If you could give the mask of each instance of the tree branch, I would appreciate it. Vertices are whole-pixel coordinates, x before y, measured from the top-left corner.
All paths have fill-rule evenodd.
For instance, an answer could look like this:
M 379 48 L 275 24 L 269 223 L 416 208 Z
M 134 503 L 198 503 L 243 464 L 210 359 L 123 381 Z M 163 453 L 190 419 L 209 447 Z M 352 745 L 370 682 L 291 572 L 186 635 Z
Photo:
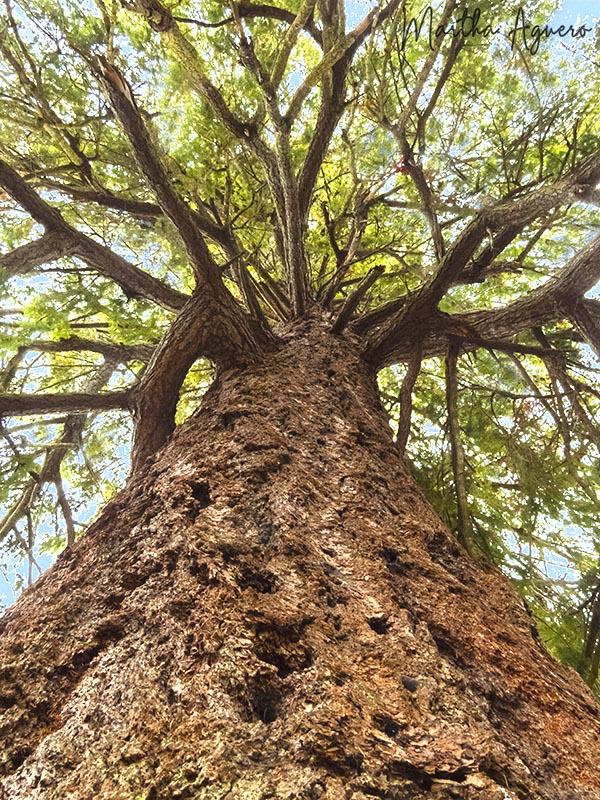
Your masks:
M 567 316 L 573 323 L 588 343 L 595 351 L 600 359 L 600 327 L 597 320 L 591 312 L 588 304 L 582 298 L 578 301 L 564 304 L 564 309 Z
M 44 227 L 47 232 L 51 231 L 64 230 L 68 227 L 59 211 L 48 204 L 32 189 L 8 163 L 0 158 L 0 185 L 31 215 L 33 219 Z
M 273 342 L 271 336 L 253 329 L 251 321 L 240 317 L 238 304 L 228 292 L 217 300 L 208 292 L 196 291 L 177 317 L 156 350 L 135 392 L 134 412 L 135 426 L 132 460 L 132 471 L 138 470 L 168 439 L 175 427 L 175 412 L 181 386 L 192 364 L 201 356 L 207 357 L 223 368 L 234 366 L 238 368 L 259 358 Z
M 151 357 L 156 347 L 145 344 L 128 344 L 84 339 L 76 336 L 69 336 L 56 341 L 34 340 L 18 349 L 24 351 L 51 352 L 71 352 L 88 351 L 100 353 L 108 360 L 120 363 L 125 363 L 132 360 L 147 362 Z
M 6 271 L 11 276 L 29 273 L 40 265 L 50 263 L 63 257 L 73 255 L 75 247 L 71 236 L 62 230 L 52 230 L 38 239 L 20 246 L 8 253 L 0 255 L 0 268 Z
M 39 255 L 48 244 L 48 256 L 54 260 L 59 240 L 70 250 L 72 255 L 79 256 L 101 274 L 117 283 L 128 297 L 145 297 L 168 309 L 177 309 L 182 307 L 187 297 L 132 264 L 108 248 L 75 229 L 66 222 L 60 213 L 39 196 L 13 168 L 0 158 L 0 183 L 13 198 L 38 222 L 46 228 L 49 240 L 43 237 L 38 241 L 37 248 L 33 246 L 25 253 L 31 256 Z M 14 263 L 12 256 L 8 263 Z
M 47 178 L 38 176 L 38 182 L 47 187 L 65 194 L 76 200 L 97 204 L 103 207 L 125 212 L 136 218 L 150 220 L 164 215 L 164 211 L 159 204 L 123 197 L 107 191 L 84 189 L 79 187 L 67 185 Z M 190 213 L 197 228 L 219 245 L 226 245 L 228 236 L 227 231 L 221 226 L 217 224 L 206 214 L 190 209 Z
M 331 329 L 333 333 L 338 334 L 345 328 L 354 312 L 363 298 L 372 286 L 385 270 L 385 266 L 381 265 L 377 265 L 371 269 L 359 284 L 353 293 L 347 297 L 334 322 Z
M 261 3 L 248 2 L 248 0 L 242 0 L 237 7 L 238 14 L 242 18 L 257 18 L 272 19 L 288 23 L 292 25 L 296 19 L 297 15 L 295 13 L 279 7 Z M 216 28 L 225 26 L 234 22 L 234 17 L 230 16 L 215 23 L 208 23 L 198 20 L 178 16 L 174 16 L 173 19 L 178 22 L 197 25 L 201 27 L 210 28 Z M 322 38 L 321 33 L 310 17 L 302 27 L 305 31 L 309 33 L 318 45 L 322 47 Z
M 23 489 L 19 498 L 4 518 L 0 522 L 0 543 L 22 517 L 31 512 L 32 507 L 45 484 L 51 482 L 55 484 L 58 502 L 61 507 L 67 527 L 67 544 L 73 544 L 75 536 L 73 520 L 62 482 L 61 465 L 69 449 L 79 444 L 86 421 L 86 413 L 74 413 L 67 417 L 60 435 L 47 451 L 38 475 L 31 474 L 31 479 Z M 116 360 L 107 359 L 98 369 L 86 386 L 89 392 L 98 392 L 108 382 L 115 368 Z
M 420 346 L 417 345 L 408 364 L 407 370 L 402 382 L 399 395 L 399 418 L 396 442 L 397 449 L 402 457 L 404 458 L 411 427 L 412 417 L 412 397 L 415 384 L 419 374 L 422 362 L 422 354 Z
M 130 143 L 136 160 L 150 187 L 156 196 L 161 207 L 179 232 L 193 266 L 198 282 L 203 283 L 211 277 L 216 280 L 219 276 L 219 271 L 202 235 L 196 226 L 190 209 L 174 190 L 170 179 L 152 142 L 135 102 L 131 88 L 117 68 L 103 57 L 99 57 L 97 73 L 108 94 L 112 106 Z
M 540 187 L 524 197 L 515 197 L 484 210 L 468 224 L 464 232 L 447 251 L 435 275 L 419 291 L 411 302 L 406 304 L 377 328 L 367 332 L 365 346 L 366 355 L 369 360 L 381 364 L 388 358 L 398 339 L 409 328 L 426 326 L 428 319 L 450 286 L 454 283 L 490 228 L 508 226 L 523 226 L 562 202 L 572 199 L 575 189 L 583 183 L 587 185 L 600 181 L 600 148 L 574 169 L 569 175 L 552 185 Z M 534 313 L 533 305 L 539 304 L 547 316 L 548 307 L 560 298 L 578 297 L 593 287 L 600 276 L 600 261 L 595 254 L 600 249 L 597 239 L 569 262 L 560 275 L 532 293 L 521 305 L 513 304 L 510 313 L 521 312 L 527 307 Z M 492 335 L 482 332 L 483 338 L 503 338 Z
M 0 393 L 0 416 L 20 416 L 49 414 L 58 412 L 102 410 L 122 409 L 128 411 L 131 407 L 131 390 L 98 394 L 81 393 L 61 394 L 45 394 L 36 395 Z
M 448 416 L 448 424 L 451 448 L 452 465 L 457 502 L 458 518 L 458 539 L 472 556 L 475 552 L 473 537 L 473 528 L 468 503 L 468 497 L 466 485 L 466 461 L 460 434 L 458 415 L 457 363 L 460 346 L 458 342 L 452 340 L 449 345 L 446 361 L 446 393 Z

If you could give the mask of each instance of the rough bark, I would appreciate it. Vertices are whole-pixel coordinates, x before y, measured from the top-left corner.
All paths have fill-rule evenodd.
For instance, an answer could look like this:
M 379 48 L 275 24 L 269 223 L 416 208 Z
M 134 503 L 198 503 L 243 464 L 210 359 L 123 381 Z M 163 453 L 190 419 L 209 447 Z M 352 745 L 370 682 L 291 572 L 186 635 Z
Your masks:
M 332 336 L 314 319 L 283 332 L 281 346 L 248 368 L 223 372 L 196 414 L 107 508 L 80 542 L 69 549 L 2 619 L 0 689 L 1 787 L 9 800 L 123 800 L 315 798 L 434 798 L 576 800 L 600 798 L 600 724 L 597 704 L 579 677 L 550 658 L 533 634 L 531 617 L 504 577 L 470 559 L 443 527 L 405 471 L 377 397 L 374 377 L 346 338 Z

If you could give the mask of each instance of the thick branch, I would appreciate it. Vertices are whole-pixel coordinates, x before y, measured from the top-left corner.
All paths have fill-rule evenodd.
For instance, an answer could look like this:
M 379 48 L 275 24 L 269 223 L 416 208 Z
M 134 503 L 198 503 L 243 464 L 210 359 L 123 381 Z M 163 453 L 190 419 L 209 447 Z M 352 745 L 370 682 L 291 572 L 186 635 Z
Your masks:
M 237 5 L 237 13 L 242 18 L 257 18 L 272 19 L 284 22 L 292 25 L 296 19 L 296 14 L 286 9 L 261 3 L 248 2 L 248 0 L 244 0 Z M 234 16 L 230 16 L 214 23 L 208 23 L 203 21 L 177 16 L 173 16 L 174 21 L 197 25 L 206 28 L 216 28 L 225 26 L 234 22 Z M 307 32 L 308 32 L 317 44 L 322 45 L 322 38 L 321 33 L 315 24 L 312 18 L 309 18 L 302 27 Z
M 0 268 L 6 271 L 11 276 L 29 273 L 37 267 L 44 264 L 50 263 L 60 258 L 74 254 L 74 243 L 71 236 L 63 230 L 52 230 L 38 239 L 23 245 L 6 254 L 0 255 Z
M 4 518 L 0 522 L 0 543 L 22 517 L 30 512 L 45 483 L 54 482 L 58 501 L 64 516 L 67 527 L 67 545 L 74 542 L 75 532 L 70 508 L 62 485 L 61 466 L 68 450 L 79 444 L 86 421 L 86 413 L 72 413 L 66 419 L 61 434 L 47 451 L 38 475 L 31 473 L 31 478 L 22 490 L 20 496 Z M 88 392 L 96 392 L 106 385 L 114 370 L 116 361 L 108 358 L 98 369 L 86 386 Z
M 168 309 L 177 309 L 182 307 L 187 297 L 132 264 L 106 247 L 70 226 L 64 219 L 60 213 L 39 196 L 13 168 L 0 159 L 0 183 L 13 198 L 41 224 L 46 228 L 49 241 L 48 258 L 55 259 L 59 240 L 64 248 L 68 246 L 71 254 L 81 257 L 101 274 L 111 279 L 120 286 L 128 297 L 145 297 Z M 33 242 L 28 254 L 38 256 L 48 243 L 48 239 L 42 237 L 37 244 Z M 12 254 L 8 263 L 14 263 Z
M 197 291 L 183 308 L 155 352 L 136 391 L 134 444 L 132 458 L 132 470 L 137 471 L 167 440 L 175 428 L 175 412 L 182 384 L 191 366 L 199 357 L 204 356 L 214 361 L 222 367 L 240 366 L 259 359 L 272 340 L 266 332 L 260 334 L 249 321 L 240 316 L 239 307 L 229 293 L 224 294 L 218 301 L 207 292 Z
M 380 361 L 373 362 L 377 368 L 408 360 L 416 342 L 422 342 L 424 358 L 441 355 L 446 351 L 449 337 L 464 339 L 464 349 L 473 349 L 482 346 L 492 349 L 509 350 L 509 342 L 520 332 L 565 318 L 576 300 L 595 286 L 600 279 L 600 235 L 577 253 L 557 275 L 522 299 L 503 308 L 450 315 L 434 312 L 419 323 L 407 323 L 399 327 L 394 338 L 389 341 L 390 348 Z M 402 308 L 407 298 L 400 298 L 368 314 L 371 329 L 378 324 L 384 324 Z M 351 324 L 352 332 L 361 333 L 362 319 Z M 528 352 L 530 348 L 523 346 L 514 347 L 510 345 L 510 352 Z M 585 306 L 592 309 L 594 301 L 585 299 Z
M 415 160 L 412 149 L 403 131 L 393 125 L 392 129 L 400 147 L 404 161 L 404 166 L 414 182 L 422 202 L 424 213 L 429 223 L 433 242 L 435 255 L 438 262 L 444 257 L 445 247 L 441 227 L 434 206 L 433 196 L 423 169 Z
M 556 397 L 560 399 L 560 386 L 568 398 L 573 412 L 582 425 L 590 439 L 595 445 L 600 454 L 600 429 L 590 418 L 579 397 L 579 390 L 568 374 L 563 355 L 555 349 L 553 357 L 548 357 L 544 360 Z M 541 328 L 534 328 L 534 334 L 544 347 L 550 348 L 550 344 Z
M 399 395 L 399 418 L 396 443 L 397 448 L 400 454 L 404 456 L 410 432 L 412 419 L 412 398 L 414 387 L 420 371 L 422 360 L 421 347 L 417 345 L 408 364 L 407 370 L 402 382 Z
M 228 131 L 239 140 L 245 143 L 263 165 L 285 243 L 284 258 L 286 262 L 289 283 L 297 296 L 293 304 L 298 313 L 302 313 L 308 283 L 302 241 L 303 223 L 298 207 L 298 193 L 294 192 L 293 202 L 287 202 L 282 167 L 287 167 L 287 187 L 289 196 L 291 160 L 282 147 L 285 143 L 285 136 L 277 136 L 279 149 L 277 156 L 260 136 L 255 122 L 241 120 L 232 112 L 221 93 L 207 76 L 200 56 L 193 45 L 180 30 L 171 12 L 158 0 L 122 0 L 125 7 L 143 15 L 153 29 L 161 34 L 171 55 L 179 61 L 184 68 L 192 89 L 206 100 Z
M 303 165 L 299 175 L 298 186 L 301 213 L 304 218 L 308 212 L 312 195 L 319 170 L 327 153 L 332 136 L 345 108 L 345 88 L 348 71 L 357 50 L 376 27 L 381 26 L 394 12 L 400 3 L 394 0 L 380 11 L 370 12 L 364 20 L 351 32 L 341 55 L 331 66 L 329 72 L 329 82 L 322 81 L 322 96 L 314 133 Z
M 32 189 L 8 163 L 0 158 L 0 184 L 32 217 L 35 221 L 44 226 L 47 231 L 64 230 L 66 225 L 60 212 L 49 205 Z
M 125 212 L 136 218 L 150 220 L 164 215 L 164 211 L 159 204 L 123 197 L 107 191 L 93 190 L 68 185 L 45 178 L 37 179 L 45 186 L 59 191 L 77 200 L 84 202 L 94 203 L 103 207 Z M 205 234 L 215 242 L 223 246 L 227 244 L 228 236 L 227 231 L 221 226 L 217 224 L 206 214 L 190 210 L 190 213 L 197 228 Z
M 598 321 L 591 312 L 589 306 L 583 299 L 578 302 L 569 304 L 565 304 L 565 313 L 573 322 L 584 338 L 600 358 L 600 327 Z
M 600 149 L 574 169 L 571 174 L 553 185 L 539 188 L 524 197 L 513 198 L 483 211 L 468 225 L 463 233 L 447 252 L 435 276 L 419 290 L 412 302 L 405 305 L 376 329 L 371 328 L 366 337 L 366 356 L 375 363 L 380 364 L 389 359 L 392 349 L 407 330 L 427 326 L 427 321 L 448 289 L 455 281 L 489 230 L 496 227 L 523 226 L 562 202 L 572 199 L 574 191 L 582 183 L 588 184 L 600 180 Z M 549 308 L 556 305 L 558 300 L 579 297 L 593 287 L 600 277 L 600 245 L 597 238 L 573 258 L 558 276 L 530 294 L 528 298 L 503 311 L 507 313 L 521 315 L 527 308 L 531 314 L 542 314 L 542 319 L 547 321 Z M 480 330 L 483 338 L 502 338 L 507 335 L 504 325 L 501 337 Z M 498 320 L 502 319 L 502 312 L 498 312 Z
M 110 249 L 78 231 L 72 229 L 71 236 L 74 243 L 74 255 L 80 258 L 102 275 L 112 280 L 120 286 L 128 298 L 146 298 L 169 310 L 177 310 L 183 307 L 189 296 L 176 290 L 137 267 Z
M 375 27 L 389 17 L 400 4 L 400 0 L 391 0 L 383 10 L 376 8 L 372 9 L 362 21 L 351 31 L 337 40 L 325 54 L 317 66 L 310 72 L 296 91 L 290 102 L 286 115 L 287 119 L 291 122 L 295 120 L 306 98 L 310 92 L 336 64 L 348 54 L 353 54 Z
M 385 271 L 385 266 L 377 265 L 371 269 L 355 290 L 345 301 L 336 318 L 332 326 L 332 333 L 339 333 L 345 328 L 354 312 L 366 294 L 376 281 Z
M 7 416 L 41 415 L 58 412 L 123 409 L 130 409 L 131 403 L 131 391 L 118 391 L 104 394 L 74 393 L 68 394 L 41 394 L 37 395 L 15 394 L 0 394 L 0 415 Z
M 133 98 L 131 88 L 119 71 L 105 59 L 101 58 L 98 62 L 100 66 L 99 72 L 115 112 L 130 143 L 136 160 L 142 172 L 146 178 L 160 205 L 180 234 L 195 270 L 196 276 L 202 282 L 211 276 L 216 279 L 218 275 L 218 269 L 202 235 L 196 226 L 191 211 L 183 199 L 178 196 L 155 148 Z
M 449 347 L 446 359 L 446 393 L 448 416 L 448 424 L 451 448 L 452 464 L 457 503 L 458 517 L 458 537 L 461 542 L 470 553 L 474 553 L 473 534 L 473 528 L 468 503 L 468 497 L 466 485 L 466 461 L 460 433 L 458 414 L 457 360 L 460 347 L 459 342 L 451 341 Z
M 100 353 L 107 359 L 119 363 L 124 363 L 128 361 L 135 360 L 144 362 L 150 359 L 155 349 L 153 346 L 144 344 L 125 344 L 85 339 L 75 336 L 71 336 L 54 341 L 35 340 L 21 348 L 28 351 L 47 352 L 71 352 L 88 351 Z

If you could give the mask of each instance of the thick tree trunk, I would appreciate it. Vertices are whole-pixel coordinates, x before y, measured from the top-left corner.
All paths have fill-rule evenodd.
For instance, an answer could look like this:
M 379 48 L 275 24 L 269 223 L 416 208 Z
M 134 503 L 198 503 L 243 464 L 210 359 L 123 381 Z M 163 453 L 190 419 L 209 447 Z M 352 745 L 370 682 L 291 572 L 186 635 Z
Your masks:
M 318 322 L 307 322 L 289 331 L 282 347 L 259 365 L 223 374 L 207 395 L 198 414 L 179 429 L 153 463 L 113 501 L 80 542 L 68 550 L 2 620 L 0 688 L 2 796 L 15 800 L 123 800 L 315 798 L 451 798 L 565 800 L 600 798 L 600 723 L 593 697 L 577 675 L 556 663 L 536 641 L 531 619 L 508 582 L 499 573 L 476 564 L 452 540 L 404 470 L 376 395 L 374 379 L 347 340 L 326 335 Z

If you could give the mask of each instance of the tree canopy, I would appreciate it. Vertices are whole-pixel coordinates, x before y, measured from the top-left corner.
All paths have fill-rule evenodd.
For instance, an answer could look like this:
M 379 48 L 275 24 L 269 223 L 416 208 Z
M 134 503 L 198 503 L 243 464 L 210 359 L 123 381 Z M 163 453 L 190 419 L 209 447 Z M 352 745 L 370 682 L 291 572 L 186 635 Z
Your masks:
M 494 0 L 479 3 L 480 21 L 462 0 L 431 3 L 292 0 L 280 3 L 135 0 L 5 0 L 0 29 L 0 111 L 1 429 L 0 541 L 4 572 L 26 559 L 19 581 L 34 579 L 42 556 L 75 541 L 87 520 L 125 480 L 133 434 L 133 464 L 139 469 L 198 404 L 216 371 L 258 359 L 289 322 L 318 310 L 337 334 L 354 337 L 365 359 L 379 372 L 381 396 L 409 466 L 436 509 L 472 553 L 482 553 L 517 581 L 551 649 L 595 683 L 600 665 L 600 532 L 597 515 L 600 486 L 600 303 L 593 291 L 600 277 L 600 193 L 599 68 L 592 25 L 576 23 L 559 32 L 546 29 L 557 3 L 534 0 L 521 11 Z

